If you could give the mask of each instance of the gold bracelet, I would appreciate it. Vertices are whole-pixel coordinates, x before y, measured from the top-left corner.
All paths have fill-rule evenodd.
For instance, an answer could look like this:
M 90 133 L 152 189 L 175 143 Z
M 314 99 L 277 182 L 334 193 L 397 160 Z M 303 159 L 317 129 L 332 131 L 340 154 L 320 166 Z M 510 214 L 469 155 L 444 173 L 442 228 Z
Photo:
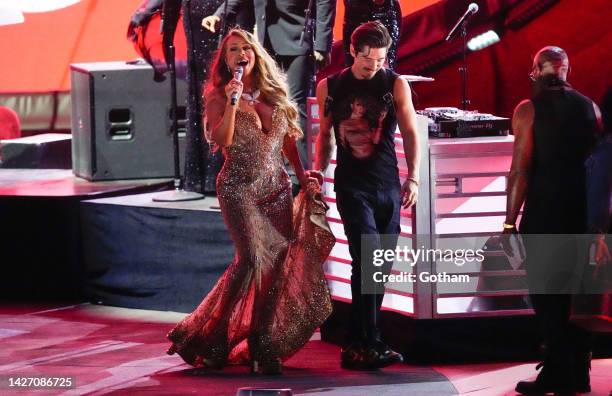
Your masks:
M 515 225 L 513 224 L 508 224 L 504 222 L 503 224 L 503 228 L 506 229 L 514 229 L 515 227 Z

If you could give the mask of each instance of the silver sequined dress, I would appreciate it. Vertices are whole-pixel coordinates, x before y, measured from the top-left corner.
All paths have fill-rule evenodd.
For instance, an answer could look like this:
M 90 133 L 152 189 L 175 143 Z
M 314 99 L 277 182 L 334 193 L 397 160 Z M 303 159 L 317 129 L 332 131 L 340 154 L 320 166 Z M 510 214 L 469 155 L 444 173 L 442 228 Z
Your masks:
M 335 240 L 325 220 L 325 206 L 317 186 L 312 184 L 293 201 L 289 178 L 284 168 L 281 150 L 288 131 L 288 122 L 281 111 L 273 109 L 271 129 L 267 132 L 258 127 L 256 114 L 237 110 L 233 143 L 224 149 L 225 163 L 217 179 L 217 193 L 226 224 L 236 246 L 235 258 L 212 290 L 194 312 L 181 321 L 167 336 L 173 343 L 170 352 L 177 352 L 186 362 L 195 366 L 222 366 L 228 363 L 245 363 L 251 360 L 263 362 L 278 358 L 286 359 L 302 347 L 331 312 L 331 302 L 322 268 Z

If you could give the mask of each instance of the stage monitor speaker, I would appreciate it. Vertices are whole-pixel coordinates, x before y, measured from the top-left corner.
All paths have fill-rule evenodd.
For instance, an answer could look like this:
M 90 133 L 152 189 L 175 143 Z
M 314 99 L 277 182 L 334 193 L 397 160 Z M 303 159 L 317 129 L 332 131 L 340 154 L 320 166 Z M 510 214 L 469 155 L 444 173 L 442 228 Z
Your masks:
M 71 65 L 72 138 L 72 168 L 75 175 L 93 181 L 153 178 L 170 178 L 174 176 L 173 143 L 171 133 L 170 82 L 169 78 L 161 82 L 153 81 L 153 68 L 147 64 L 128 64 L 124 62 L 77 63 Z M 177 80 L 177 89 L 179 142 L 182 173 L 183 170 L 186 127 L 186 111 L 187 85 L 185 81 Z

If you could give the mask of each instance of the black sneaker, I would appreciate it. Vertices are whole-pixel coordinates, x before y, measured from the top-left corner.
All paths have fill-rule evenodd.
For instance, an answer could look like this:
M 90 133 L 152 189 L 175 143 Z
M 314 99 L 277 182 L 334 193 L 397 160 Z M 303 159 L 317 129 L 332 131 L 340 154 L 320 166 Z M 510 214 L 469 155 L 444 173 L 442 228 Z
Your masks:
M 525 395 L 544 395 L 549 393 L 553 393 L 556 395 L 575 395 L 576 391 L 575 387 L 571 380 L 571 376 L 555 375 L 554 370 L 546 368 L 549 367 L 545 363 L 541 363 L 536 366 L 536 370 L 542 368 L 536 379 L 533 381 L 522 381 L 518 382 L 515 388 L 515 392 Z
M 370 360 L 366 354 L 366 350 L 361 343 L 356 342 L 351 344 L 347 347 L 342 349 L 341 354 L 341 366 L 343 369 L 356 370 L 374 370 L 377 368 L 372 366 Z
M 383 368 L 395 364 L 401 363 L 404 361 L 403 356 L 399 353 L 392 350 L 389 346 L 385 344 L 381 341 L 376 343 L 375 349 L 379 356 L 377 360 L 377 364 L 379 368 Z

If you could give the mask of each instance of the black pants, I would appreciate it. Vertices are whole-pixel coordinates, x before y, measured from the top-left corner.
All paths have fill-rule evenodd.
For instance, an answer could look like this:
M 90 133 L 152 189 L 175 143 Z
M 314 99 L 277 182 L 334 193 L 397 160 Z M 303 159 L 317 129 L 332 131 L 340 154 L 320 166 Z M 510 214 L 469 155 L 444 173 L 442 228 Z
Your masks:
M 352 262 L 351 288 L 352 298 L 350 318 L 347 324 L 347 337 L 349 342 L 360 341 L 368 345 L 375 343 L 380 337 L 378 326 L 378 320 L 384 294 L 384 287 L 376 294 L 362 294 L 362 235 L 379 236 L 365 254 L 371 255 L 370 248 L 377 249 L 395 249 L 400 230 L 400 189 L 382 190 L 370 192 L 349 189 L 336 192 L 336 201 L 338 210 L 342 219 L 349 246 Z M 385 263 L 381 269 L 384 274 L 389 274 L 393 263 Z M 365 265 L 371 265 L 371 259 L 366 259 Z
M 572 301 L 572 296 L 567 294 L 551 294 L 547 295 L 537 294 L 532 294 L 530 297 L 536 316 L 548 350 L 555 350 L 555 348 L 568 352 L 576 348 L 581 349 L 588 349 L 589 344 L 589 337 L 586 331 L 577 327 L 570 322 L 570 318 Z
M 208 76 L 210 59 L 218 43 L 218 34 L 211 33 L 200 25 L 204 17 L 212 14 L 222 1 L 194 0 L 188 3 L 183 1 L 184 28 L 186 35 L 188 51 L 188 58 L 187 79 L 188 85 L 186 137 L 185 148 L 185 166 L 184 173 L 186 190 L 211 193 L 215 192 L 216 177 L 223 163 L 223 158 L 220 151 L 214 153 L 204 138 L 202 120 L 203 116 L 202 87 Z
M 526 234 L 524 239 L 527 257 L 525 265 L 530 292 L 530 297 L 545 344 L 545 353 L 544 362 L 560 381 L 566 381 L 570 386 L 576 374 L 585 370 L 584 366 L 587 362 L 586 357 L 590 350 L 590 337 L 588 333 L 570 322 L 572 295 L 580 292 L 581 279 L 583 276 L 586 246 L 581 239 L 563 235 L 532 235 Z
M 299 115 L 299 123 L 300 127 L 304 133 L 304 138 L 297 142 L 299 155 L 303 165 L 307 165 L 308 155 L 308 150 L 307 145 L 309 136 L 307 136 L 306 124 L 307 118 L 307 100 L 312 94 L 314 84 L 315 72 L 315 66 L 314 59 L 312 54 L 291 56 L 281 55 L 273 56 L 281 68 L 286 73 L 290 99 L 295 101 L 298 107 Z

